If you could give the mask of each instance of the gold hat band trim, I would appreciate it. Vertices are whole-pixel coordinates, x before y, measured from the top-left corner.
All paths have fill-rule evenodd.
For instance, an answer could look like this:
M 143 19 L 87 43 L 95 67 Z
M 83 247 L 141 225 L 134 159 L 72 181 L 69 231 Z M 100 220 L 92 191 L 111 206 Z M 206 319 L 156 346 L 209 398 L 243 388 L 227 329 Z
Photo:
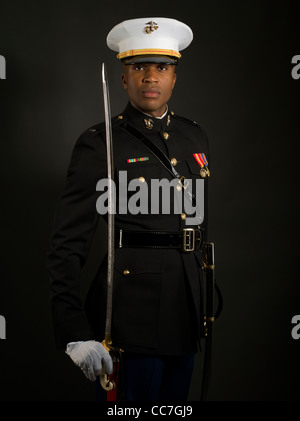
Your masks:
M 160 49 L 136 49 L 134 50 L 128 50 L 124 52 L 117 55 L 117 59 L 121 59 L 138 55 L 147 55 L 151 54 L 172 56 L 180 58 L 181 54 L 178 52 L 174 50 Z

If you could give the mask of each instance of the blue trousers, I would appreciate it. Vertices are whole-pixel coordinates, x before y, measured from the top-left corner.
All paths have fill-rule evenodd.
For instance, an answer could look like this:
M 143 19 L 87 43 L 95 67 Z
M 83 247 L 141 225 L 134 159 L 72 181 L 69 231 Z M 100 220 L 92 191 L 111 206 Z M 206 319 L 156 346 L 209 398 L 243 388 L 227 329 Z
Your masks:
M 163 356 L 163 357 L 135 355 L 124 353 L 123 359 L 124 373 L 125 401 L 153 401 L 176 402 L 182 402 L 187 401 L 192 375 L 194 363 L 194 354 L 179 356 Z M 95 392 L 97 401 L 106 401 L 106 393 L 102 388 L 98 378 L 95 383 Z

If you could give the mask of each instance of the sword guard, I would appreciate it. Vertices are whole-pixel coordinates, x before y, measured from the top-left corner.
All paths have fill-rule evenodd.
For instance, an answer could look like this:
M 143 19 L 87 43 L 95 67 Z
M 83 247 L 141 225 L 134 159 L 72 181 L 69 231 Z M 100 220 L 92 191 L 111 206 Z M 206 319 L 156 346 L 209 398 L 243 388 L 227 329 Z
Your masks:
M 109 391 L 113 390 L 116 386 L 115 382 L 112 380 L 110 380 L 109 376 L 105 371 L 105 365 L 103 362 L 103 367 L 102 372 L 100 375 L 100 383 L 103 389 L 108 392 Z M 106 351 L 110 353 L 112 349 L 112 342 L 109 338 L 105 338 L 101 343 L 101 344 L 105 349 Z
M 100 383 L 103 389 L 107 392 L 114 390 L 117 386 L 116 382 L 114 380 L 115 376 L 115 372 L 114 372 L 110 375 L 107 374 L 105 370 L 105 365 L 103 362 L 103 366 L 102 371 L 99 377 L 100 377 Z M 125 352 L 121 349 L 119 349 L 112 346 L 112 341 L 109 336 L 105 336 L 105 338 L 101 343 L 101 344 L 105 349 L 106 351 L 110 353 L 113 360 L 114 366 L 115 368 L 115 364 L 119 362 L 117 356 L 118 352 L 120 353 Z
M 114 381 L 109 379 L 109 377 L 107 373 L 102 373 L 100 376 L 100 383 L 103 389 L 108 392 L 114 389 L 115 389 L 116 385 Z
M 112 350 L 112 341 L 110 339 L 106 339 L 106 337 L 101 343 L 101 344 L 105 349 L 108 353 L 109 352 Z

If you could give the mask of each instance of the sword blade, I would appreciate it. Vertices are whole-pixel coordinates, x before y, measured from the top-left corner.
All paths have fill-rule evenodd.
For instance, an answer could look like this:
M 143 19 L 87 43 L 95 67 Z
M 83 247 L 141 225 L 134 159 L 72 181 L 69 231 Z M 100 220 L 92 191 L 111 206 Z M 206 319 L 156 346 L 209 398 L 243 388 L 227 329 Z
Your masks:
M 105 336 L 104 340 L 107 346 L 111 344 L 111 333 L 112 311 L 113 274 L 114 268 L 114 199 L 115 201 L 114 192 L 114 172 L 113 149 L 112 134 L 110 101 L 108 83 L 105 62 L 102 65 L 102 81 L 105 117 L 106 139 L 107 161 L 108 194 L 108 252 L 107 275 L 107 302 L 106 313 Z

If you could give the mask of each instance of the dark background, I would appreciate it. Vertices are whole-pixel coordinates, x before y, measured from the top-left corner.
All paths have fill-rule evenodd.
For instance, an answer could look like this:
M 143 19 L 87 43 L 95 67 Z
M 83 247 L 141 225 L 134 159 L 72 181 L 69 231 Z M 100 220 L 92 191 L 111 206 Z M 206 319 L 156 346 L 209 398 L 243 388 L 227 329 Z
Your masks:
M 106 47 L 106 36 L 112 27 L 125 19 L 154 16 L 176 18 L 188 24 L 194 32 L 194 42 L 182 54 L 177 83 L 170 106 L 176 113 L 197 121 L 208 133 L 212 154 L 209 205 L 210 240 L 215 242 L 217 279 L 224 295 L 224 310 L 214 329 L 213 376 L 209 396 L 211 401 L 266 401 L 299 400 L 300 360 L 300 342 L 291 338 L 292 316 L 300 314 L 298 265 L 299 219 L 299 188 L 298 161 L 300 80 L 291 79 L 292 57 L 300 53 L 299 14 L 294 1 L 167 1 L 155 3 L 89 0 L 47 1 L 0 1 L 0 54 L 6 57 L 8 79 L 0 81 L 1 195 L 1 265 L 0 312 L 7 321 L 7 340 L 0 340 L 0 401 L 32 401 L 93 400 L 93 386 L 63 352 L 55 350 L 49 308 L 49 290 L 45 259 L 51 233 L 54 209 L 62 188 L 73 145 L 81 132 L 104 118 L 100 70 L 103 61 L 107 64 L 113 115 L 121 112 L 128 101 L 120 82 L 121 69 L 114 53 Z M 103 253 L 103 247 L 97 239 L 85 269 L 86 289 Z M 199 401 L 202 360 L 198 355 L 190 398 Z

